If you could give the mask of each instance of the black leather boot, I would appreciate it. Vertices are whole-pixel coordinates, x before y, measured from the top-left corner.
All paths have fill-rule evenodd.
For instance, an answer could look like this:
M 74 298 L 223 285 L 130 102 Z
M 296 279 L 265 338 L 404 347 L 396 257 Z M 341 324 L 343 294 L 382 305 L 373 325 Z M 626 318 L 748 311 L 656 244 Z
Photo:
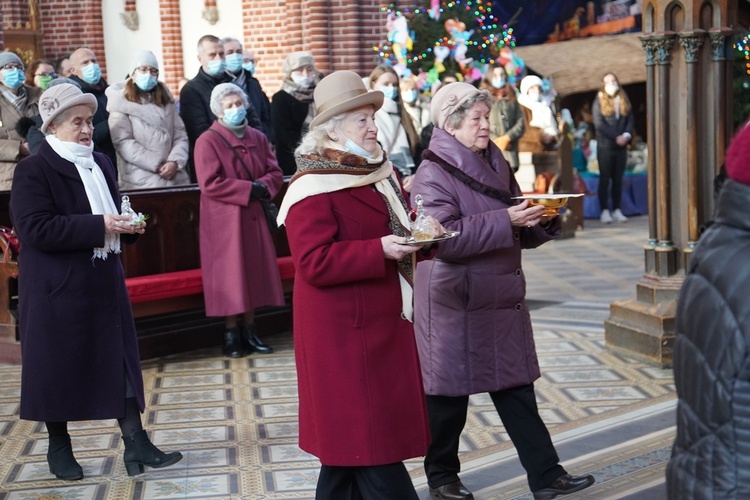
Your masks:
M 273 352 L 273 348 L 263 343 L 257 336 L 257 328 L 255 324 L 252 324 L 243 326 L 242 335 L 242 345 L 245 350 L 249 352 L 257 352 L 261 354 L 268 354 Z
M 243 351 L 240 335 L 240 331 L 238 327 L 228 328 L 224 334 L 224 340 L 222 352 L 224 356 L 234 358 L 240 358 L 245 354 Z
M 144 466 L 148 466 L 154 468 L 163 468 L 174 464 L 180 461 L 183 457 L 180 452 L 164 453 L 151 443 L 145 430 L 140 430 L 130 436 L 122 438 L 125 444 L 125 449 L 123 458 L 125 463 L 128 476 L 134 476 L 144 472 Z
M 50 472 L 55 475 L 58 479 L 67 480 L 79 480 L 84 477 L 82 468 L 75 458 L 73 454 L 71 442 L 69 434 L 62 436 L 50 436 L 47 457 Z

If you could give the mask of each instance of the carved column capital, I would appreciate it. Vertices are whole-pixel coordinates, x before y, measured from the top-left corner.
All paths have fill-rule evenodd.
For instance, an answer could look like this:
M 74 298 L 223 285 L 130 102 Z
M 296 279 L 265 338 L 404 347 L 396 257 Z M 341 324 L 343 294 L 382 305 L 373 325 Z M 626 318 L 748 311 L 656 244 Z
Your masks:
M 712 45 L 712 59 L 715 61 L 725 60 L 727 57 L 726 39 L 734 33 L 733 29 L 726 27 L 721 28 L 713 28 L 708 31 L 708 35 Z
M 646 55 L 646 66 L 652 66 L 656 64 L 656 41 L 653 35 L 644 35 L 639 37 Z
M 655 45 L 655 56 L 658 65 L 668 65 L 671 61 L 671 51 L 675 41 L 676 35 L 672 32 L 663 32 L 665 33 L 654 34 L 653 38 Z
M 703 43 L 705 38 L 705 31 L 700 29 L 691 31 L 681 32 L 678 35 L 679 44 L 685 49 L 685 59 L 687 63 L 696 63 L 699 58 L 699 50 Z

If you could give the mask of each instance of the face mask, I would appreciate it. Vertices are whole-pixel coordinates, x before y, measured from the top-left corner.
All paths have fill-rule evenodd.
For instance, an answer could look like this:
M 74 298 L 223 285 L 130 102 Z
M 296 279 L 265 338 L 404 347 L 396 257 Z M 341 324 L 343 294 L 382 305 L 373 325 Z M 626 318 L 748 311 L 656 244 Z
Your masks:
M 506 82 L 505 78 L 501 77 L 493 77 L 491 83 L 494 88 L 499 89 L 505 87 L 506 83 Z
M 355 155 L 363 157 L 368 159 L 373 158 L 374 154 L 369 152 L 350 139 L 347 140 L 344 146 L 347 151 Z
M 234 53 L 226 56 L 225 59 L 226 69 L 231 72 L 235 73 L 239 72 L 242 67 L 242 55 L 239 53 Z
M 610 96 L 614 96 L 619 90 L 619 85 L 615 84 L 606 84 L 604 87 L 605 92 Z
M 143 73 L 137 72 L 134 78 L 134 82 L 138 88 L 145 92 L 151 91 L 157 84 L 157 78 L 154 76 L 147 73 Z
M 412 89 L 412 90 L 401 92 L 401 97 L 403 101 L 410 104 L 415 102 L 417 99 L 417 91 Z
M 2 80 L 4 85 L 14 90 L 19 88 L 23 83 L 25 79 L 25 75 L 24 72 L 17 68 L 9 69 L 3 70 Z
M 215 59 L 208 62 L 207 67 L 207 71 L 210 75 L 215 77 L 221 75 L 225 71 L 226 67 L 225 60 L 219 59 Z
M 51 76 L 40 76 L 39 79 L 39 86 L 42 91 L 46 90 L 49 84 L 53 79 L 53 77 Z
M 247 112 L 247 110 L 243 107 L 235 107 L 224 110 L 224 115 L 223 120 L 228 124 L 232 126 L 238 126 L 244 122 Z
M 293 73 L 291 77 L 294 82 L 301 87 L 306 88 L 310 87 L 312 85 L 314 77 L 308 77 L 297 75 Z
M 254 74 L 255 68 L 255 64 L 251 61 L 242 65 L 242 67 L 252 75 Z
M 397 94 L 396 89 L 394 86 L 384 86 L 380 88 L 380 91 L 384 93 L 385 97 L 392 100 L 395 100 Z
M 535 91 L 529 91 L 527 95 L 528 95 L 529 100 L 533 102 L 540 102 L 541 100 L 541 96 L 539 92 Z
M 81 68 L 82 79 L 87 83 L 92 84 L 98 83 L 101 78 L 101 73 L 100 66 L 96 63 L 91 63 Z

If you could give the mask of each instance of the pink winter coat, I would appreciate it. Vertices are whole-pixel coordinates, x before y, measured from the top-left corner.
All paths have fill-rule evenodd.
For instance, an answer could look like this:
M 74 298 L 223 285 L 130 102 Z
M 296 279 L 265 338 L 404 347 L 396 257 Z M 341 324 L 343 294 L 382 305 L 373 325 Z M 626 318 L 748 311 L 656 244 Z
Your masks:
M 272 197 L 279 191 L 284 180 L 276 159 L 264 134 L 248 126 L 243 138 L 239 138 L 216 120 L 209 130 L 202 134 L 196 142 L 194 158 L 197 179 L 201 190 L 200 213 L 200 249 L 206 316 L 223 316 L 240 314 L 256 307 L 284 305 L 284 299 L 274 246 L 261 203 L 249 200 L 253 179 L 266 184 Z M 250 173 L 218 137 L 211 130 L 215 130 L 224 137 L 244 161 Z
M 539 226 L 519 229 L 511 226 L 506 203 L 475 191 L 433 161 L 424 160 L 417 171 L 411 195 L 422 194 L 427 214 L 436 217 L 446 229 L 462 231 L 459 236 L 440 245 L 435 259 L 418 263 L 415 278 L 415 328 L 426 395 L 459 396 L 500 390 L 529 384 L 540 376 L 529 313 L 525 300 L 525 281 L 521 266 L 521 248 L 532 248 L 559 236 L 559 222 L 555 221 L 547 230 Z M 435 128 L 428 149 L 481 184 L 514 196 L 522 194 L 511 170 L 499 149 L 490 141 L 489 162 L 467 148 L 445 131 Z

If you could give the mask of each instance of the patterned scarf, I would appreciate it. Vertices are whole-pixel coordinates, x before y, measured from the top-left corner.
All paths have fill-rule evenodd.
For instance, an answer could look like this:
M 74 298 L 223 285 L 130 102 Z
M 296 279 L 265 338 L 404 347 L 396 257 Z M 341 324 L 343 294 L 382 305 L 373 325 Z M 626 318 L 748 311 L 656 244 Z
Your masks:
M 28 100 L 26 91 L 23 86 L 19 87 L 18 95 L 12 92 L 9 88 L 4 85 L 0 85 L 0 90 L 2 93 L 3 97 L 7 100 L 22 114 L 26 106 L 27 100 Z
M 308 112 L 301 128 L 301 134 L 303 135 L 307 133 L 310 124 L 315 117 L 317 108 L 314 102 L 314 98 L 313 94 L 316 86 L 319 80 L 317 76 L 310 87 L 303 87 L 295 83 L 290 77 L 285 77 L 282 83 L 282 90 L 293 96 L 297 100 L 308 104 Z
M 310 196 L 369 185 L 378 192 L 385 204 L 389 215 L 389 228 L 393 234 L 403 237 L 411 236 L 408 206 L 395 176 L 391 162 L 381 153 L 371 160 L 339 150 L 340 145 L 331 143 L 318 154 L 296 155 L 297 172 L 292 178 L 279 211 L 278 224 L 283 225 L 289 210 L 294 204 Z M 414 254 L 410 254 L 397 262 L 402 294 L 402 316 L 409 321 L 413 321 L 413 278 L 416 259 Z

